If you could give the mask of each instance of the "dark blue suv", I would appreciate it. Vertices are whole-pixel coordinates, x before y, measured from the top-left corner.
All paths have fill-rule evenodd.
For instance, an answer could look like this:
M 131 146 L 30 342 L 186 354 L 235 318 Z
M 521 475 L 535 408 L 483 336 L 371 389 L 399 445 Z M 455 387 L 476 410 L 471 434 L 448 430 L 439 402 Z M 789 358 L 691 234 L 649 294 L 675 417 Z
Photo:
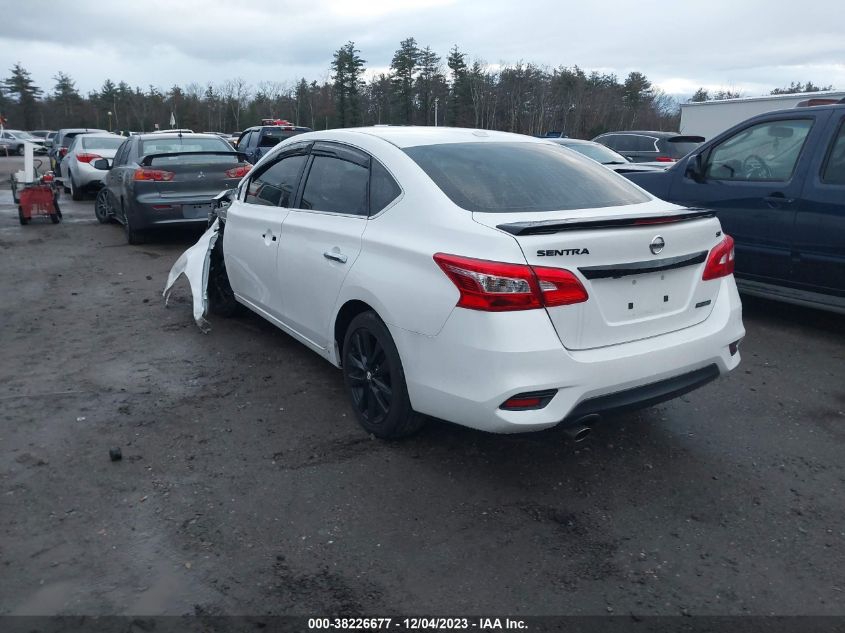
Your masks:
M 237 150 L 245 154 L 249 162 L 255 164 L 260 158 L 281 141 L 301 133 L 313 131 L 311 128 L 291 125 L 264 125 L 249 128 L 243 131 L 237 142 Z
M 712 208 L 716 211 L 725 232 L 736 240 L 736 281 L 743 292 L 845 313 L 845 102 L 834 105 L 804 107 L 762 114 L 747 120 L 707 142 L 664 172 L 625 173 L 626 177 L 662 199 L 686 206 Z

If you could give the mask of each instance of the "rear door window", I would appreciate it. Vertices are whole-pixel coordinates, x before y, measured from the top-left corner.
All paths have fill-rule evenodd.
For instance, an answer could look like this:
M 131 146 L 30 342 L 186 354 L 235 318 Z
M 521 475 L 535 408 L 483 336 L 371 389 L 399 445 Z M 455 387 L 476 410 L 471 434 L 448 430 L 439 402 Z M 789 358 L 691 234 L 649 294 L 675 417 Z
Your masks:
M 411 147 L 404 150 L 457 206 L 470 211 L 501 213 L 554 211 L 620 206 L 647 202 L 652 199 L 627 180 L 595 162 L 572 152 L 565 152 L 547 143 L 517 142 L 458 143 Z
M 812 119 L 769 121 L 750 126 L 736 133 L 711 150 L 707 161 L 706 172 L 707 177 L 715 180 L 744 181 L 788 181 L 793 173 L 802 149 L 813 123 Z
M 822 178 L 823 182 L 829 184 L 845 184 L 845 119 L 840 126 L 838 134 L 835 138 L 823 169 Z
M 369 173 L 368 158 L 358 153 L 328 145 L 319 148 L 317 144 L 314 149 L 314 153 L 299 207 L 304 209 L 362 216 L 367 216 L 369 211 L 368 199 Z M 321 149 L 325 149 L 325 154 L 318 153 Z

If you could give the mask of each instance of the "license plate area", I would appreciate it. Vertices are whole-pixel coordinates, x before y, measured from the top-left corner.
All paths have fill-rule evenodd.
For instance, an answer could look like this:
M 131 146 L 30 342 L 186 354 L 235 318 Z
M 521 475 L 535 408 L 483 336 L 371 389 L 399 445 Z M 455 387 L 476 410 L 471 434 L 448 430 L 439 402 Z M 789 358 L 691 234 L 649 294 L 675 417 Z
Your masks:
M 212 206 L 210 203 L 205 204 L 182 204 L 183 217 L 186 219 L 193 219 L 206 218 L 210 213 Z
M 607 323 L 613 325 L 640 320 L 672 315 L 683 311 L 688 304 L 695 282 L 693 275 L 697 267 L 627 276 L 618 278 L 598 279 L 592 281 L 593 295 L 598 301 Z

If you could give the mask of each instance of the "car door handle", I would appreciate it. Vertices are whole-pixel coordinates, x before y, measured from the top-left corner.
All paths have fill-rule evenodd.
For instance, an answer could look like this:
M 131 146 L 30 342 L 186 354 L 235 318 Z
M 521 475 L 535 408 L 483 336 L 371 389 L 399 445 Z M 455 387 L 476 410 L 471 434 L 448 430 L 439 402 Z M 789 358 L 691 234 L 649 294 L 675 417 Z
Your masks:
M 790 204 L 795 200 L 791 198 L 786 198 L 784 194 L 775 193 L 768 196 L 764 196 L 763 200 L 767 205 L 772 206 L 780 206 Z
M 262 234 L 262 238 L 266 241 L 269 233 L 272 242 L 276 242 L 277 240 L 277 236 L 276 236 L 271 232 L 266 232 Z
M 338 252 L 328 251 L 323 253 L 323 255 L 325 258 L 345 264 L 347 261 L 347 256 Z

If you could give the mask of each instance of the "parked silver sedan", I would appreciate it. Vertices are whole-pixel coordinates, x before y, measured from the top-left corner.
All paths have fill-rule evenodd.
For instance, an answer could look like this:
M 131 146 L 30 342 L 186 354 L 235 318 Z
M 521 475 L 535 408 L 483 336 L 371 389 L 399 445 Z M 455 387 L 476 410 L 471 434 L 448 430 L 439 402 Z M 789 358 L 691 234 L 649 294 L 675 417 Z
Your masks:
M 72 141 L 64 158 L 60 164 L 61 180 L 66 192 L 70 193 L 73 200 L 82 200 L 85 192 L 89 190 L 98 190 L 102 185 L 104 171 L 94 167 L 92 163 L 99 159 L 107 159 L 110 164 L 121 144 L 127 140 L 124 136 L 106 133 L 90 133 L 77 135 Z
M 44 145 L 44 139 L 33 136 L 28 132 L 16 130 L 10 130 L 6 129 L 0 136 L 0 152 L 7 153 L 15 153 L 19 155 L 24 155 L 24 142 L 31 142 L 35 147 L 34 152 L 37 154 L 43 154 L 47 151 Z

